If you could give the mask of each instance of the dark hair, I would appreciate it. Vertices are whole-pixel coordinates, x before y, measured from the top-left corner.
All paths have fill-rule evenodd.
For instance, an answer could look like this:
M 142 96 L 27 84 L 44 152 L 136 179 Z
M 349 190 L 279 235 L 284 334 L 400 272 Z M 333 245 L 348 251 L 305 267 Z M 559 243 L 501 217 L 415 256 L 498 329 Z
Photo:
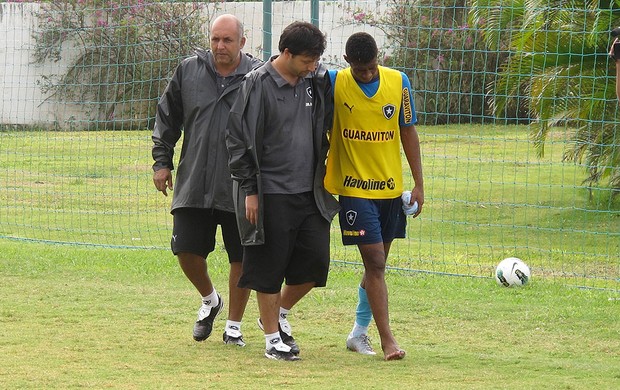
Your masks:
M 311 57 L 320 57 L 326 49 L 326 38 L 319 28 L 310 23 L 306 22 L 296 21 L 287 26 L 282 32 L 279 42 L 279 51 L 282 53 L 287 48 L 292 55 L 307 55 Z
M 375 39 L 369 34 L 365 32 L 358 32 L 351 35 L 348 39 L 345 46 L 345 53 L 349 62 L 367 64 L 377 58 L 378 50 Z

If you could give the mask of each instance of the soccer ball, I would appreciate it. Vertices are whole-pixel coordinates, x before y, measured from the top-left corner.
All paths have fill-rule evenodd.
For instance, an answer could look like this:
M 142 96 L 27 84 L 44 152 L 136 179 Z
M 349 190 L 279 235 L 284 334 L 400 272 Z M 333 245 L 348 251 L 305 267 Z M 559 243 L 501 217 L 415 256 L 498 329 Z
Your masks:
M 520 259 L 515 257 L 511 257 L 503 260 L 496 266 L 495 278 L 498 284 L 506 287 L 517 286 L 521 286 L 527 284 L 531 275 L 529 267 Z

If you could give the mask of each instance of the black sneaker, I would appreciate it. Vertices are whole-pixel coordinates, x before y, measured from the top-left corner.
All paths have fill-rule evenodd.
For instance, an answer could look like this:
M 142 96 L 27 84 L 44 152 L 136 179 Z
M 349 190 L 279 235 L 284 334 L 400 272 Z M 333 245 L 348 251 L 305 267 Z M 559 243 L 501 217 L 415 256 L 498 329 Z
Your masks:
M 224 332 L 223 337 L 224 344 L 230 344 L 235 345 L 241 347 L 245 347 L 245 343 L 241 334 L 239 337 L 232 336 Z
M 222 310 L 224 306 L 224 303 L 220 295 L 218 293 L 219 303 L 217 306 L 210 308 L 210 313 L 205 317 L 196 321 L 194 325 L 193 332 L 193 336 L 194 340 L 199 341 L 203 341 L 207 339 L 212 333 L 213 323 L 216 317 Z M 201 312 L 209 307 L 203 304 L 199 311 L 199 317 L 200 319 Z
M 283 331 L 279 323 L 278 324 L 279 333 L 283 343 L 287 345 L 291 348 L 291 353 L 295 355 L 299 355 L 300 351 L 300 349 L 296 343 L 294 338 L 293 336 L 288 334 Z M 262 322 L 260 318 L 259 318 L 257 322 L 260 329 L 264 331 Z
M 300 357 L 296 355 L 291 352 L 286 352 L 277 350 L 274 346 L 268 350 L 266 350 L 265 355 L 267 358 L 275 360 L 296 361 L 301 359 Z

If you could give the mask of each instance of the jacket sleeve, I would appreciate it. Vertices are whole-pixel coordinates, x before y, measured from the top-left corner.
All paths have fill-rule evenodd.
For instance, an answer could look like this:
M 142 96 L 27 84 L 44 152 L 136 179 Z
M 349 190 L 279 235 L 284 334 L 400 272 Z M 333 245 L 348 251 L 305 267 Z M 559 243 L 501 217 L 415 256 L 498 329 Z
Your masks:
M 152 138 L 153 143 L 152 152 L 152 156 L 154 161 L 153 168 L 154 171 L 164 168 L 174 169 L 173 158 L 175 145 L 180 138 L 184 115 L 181 89 L 182 87 L 182 65 L 179 65 L 167 86 L 157 105 L 156 118 Z
M 329 74 L 328 69 L 321 63 L 316 74 L 319 83 L 320 83 L 323 94 L 324 104 L 324 117 L 323 128 L 326 134 L 327 135 L 331 130 L 333 122 L 334 107 L 333 88 Z
M 247 195 L 258 194 L 257 184 L 259 168 L 259 159 L 256 153 L 256 134 L 263 125 L 263 100 L 259 98 L 261 93 L 260 82 L 256 82 L 257 76 L 251 72 L 242 83 L 237 97 L 231 109 L 226 132 L 226 143 L 229 155 L 229 163 L 232 179 L 238 182 L 243 192 Z

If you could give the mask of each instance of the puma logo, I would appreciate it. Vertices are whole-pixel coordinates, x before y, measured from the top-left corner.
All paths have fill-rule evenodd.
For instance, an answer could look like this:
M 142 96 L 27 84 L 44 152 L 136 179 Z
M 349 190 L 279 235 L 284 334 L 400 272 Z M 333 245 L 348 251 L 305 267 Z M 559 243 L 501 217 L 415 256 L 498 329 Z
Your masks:
M 354 106 L 349 106 L 348 103 L 344 102 L 344 106 L 349 109 L 350 113 L 352 113 L 352 110 Z

